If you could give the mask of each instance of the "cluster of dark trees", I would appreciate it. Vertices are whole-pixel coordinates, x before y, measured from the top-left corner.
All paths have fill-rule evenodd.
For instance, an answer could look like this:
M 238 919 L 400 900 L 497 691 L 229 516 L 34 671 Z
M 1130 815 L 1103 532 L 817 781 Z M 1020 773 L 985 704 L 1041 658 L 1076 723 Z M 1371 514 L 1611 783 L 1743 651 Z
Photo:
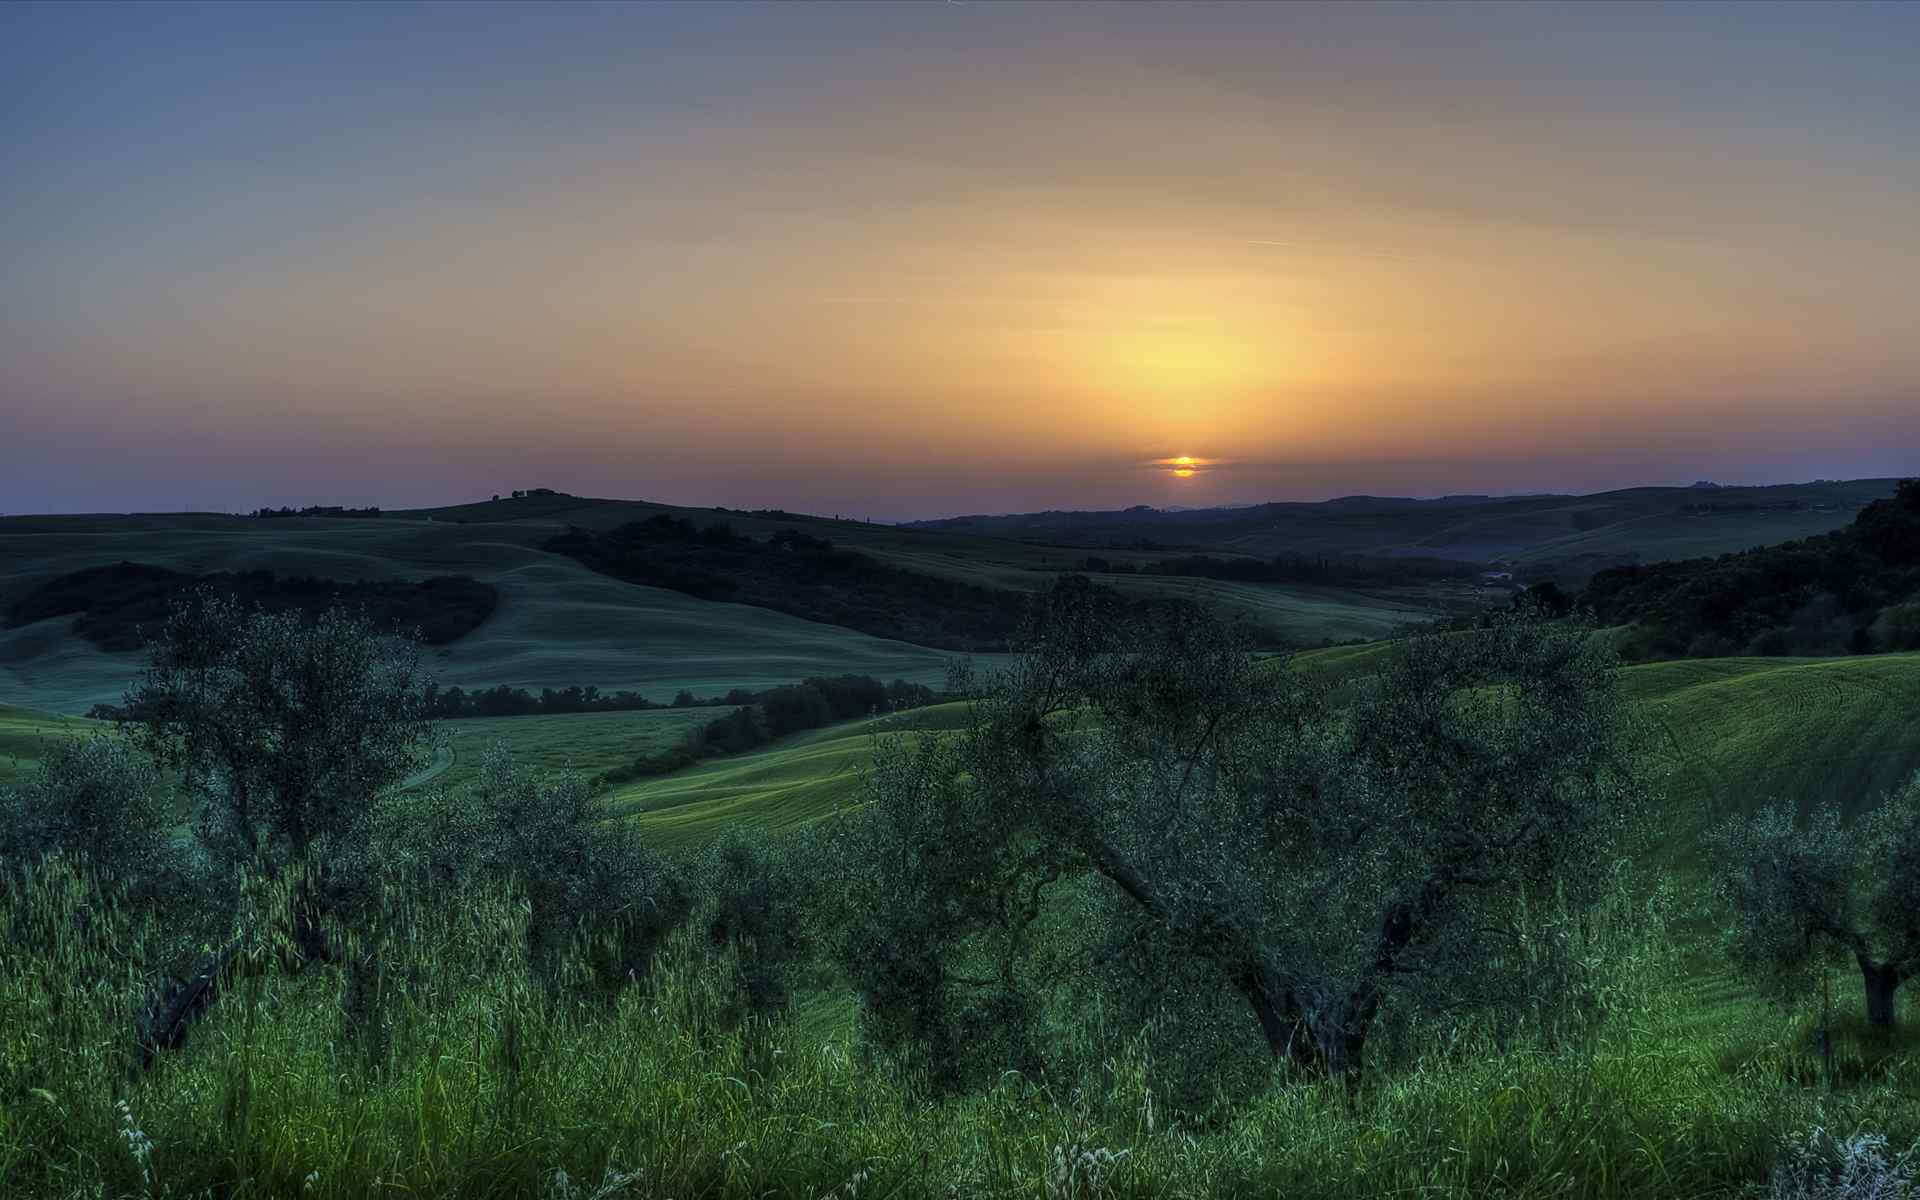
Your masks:
M 629 582 L 676 591 L 703 599 L 754 605 L 879 636 L 956 651 L 1003 651 L 1020 620 L 1026 604 L 1020 594 L 935 577 L 893 566 L 793 528 L 782 530 L 763 541 L 738 533 L 726 522 L 699 528 L 687 519 L 661 515 L 601 533 L 575 527 L 546 543 L 544 549 L 571 557 L 593 570 Z
M 603 693 L 595 686 L 574 685 L 563 689 L 543 688 L 537 695 L 525 689 L 505 685 L 468 691 L 457 686 L 442 689 L 435 683 L 426 688 L 423 701 L 427 715 L 435 719 L 450 719 L 639 710 L 663 707 L 637 692 L 625 690 Z
M 1920 648 L 1920 480 L 1902 480 L 1894 496 L 1868 504 L 1848 527 L 1797 541 L 1709 558 L 1608 568 L 1595 574 L 1578 599 L 1606 625 L 1637 624 L 1638 630 L 1623 651 L 1635 659 L 1693 656 L 1860 653 Z
M 9 628 L 74 613 L 73 632 L 106 650 L 137 650 L 180 598 L 193 590 L 217 593 L 270 612 L 297 611 L 310 619 L 338 604 L 359 609 L 375 624 L 394 627 L 430 645 L 444 645 L 464 636 L 490 617 L 499 602 L 495 587 L 464 576 L 441 576 L 418 581 L 398 580 L 343 581 L 309 576 L 279 576 L 265 570 L 194 575 L 152 565 L 126 561 L 73 572 L 48 581 L 13 602 L 6 613 Z
M 628 765 L 602 774 L 596 782 L 609 785 L 672 772 L 707 758 L 746 752 L 781 737 L 848 719 L 915 708 L 933 703 L 937 697 L 931 688 L 901 680 L 886 684 L 871 676 L 850 675 L 817 677 L 757 694 L 730 691 L 725 702 L 740 704 L 731 713 L 692 730 L 680 744 L 664 752 L 643 756 Z
M 313 505 L 300 509 L 284 506 L 277 508 L 262 507 L 248 514 L 254 519 L 268 519 L 302 517 L 353 518 L 364 519 L 379 518 L 382 510 L 377 506 L 361 508 L 349 508 L 337 505 Z
M 1349 587 L 1380 587 L 1415 586 L 1433 581 L 1471 579 L 1479 569 L 1472 564 L 1447 559 L 1282 555 L 1269 559 L 1192 555 L 1142 563 L 1090 554 L 1079 565 L 1089 573 L 1118 574 L 1148 574 L 1207 578 L 1250 583 L 1291 583 Z

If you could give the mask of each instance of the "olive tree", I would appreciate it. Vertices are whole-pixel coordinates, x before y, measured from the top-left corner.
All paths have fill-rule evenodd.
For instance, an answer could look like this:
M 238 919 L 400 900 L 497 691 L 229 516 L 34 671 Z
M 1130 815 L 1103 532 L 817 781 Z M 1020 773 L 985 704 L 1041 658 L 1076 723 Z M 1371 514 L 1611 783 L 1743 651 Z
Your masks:
M 1588 911 L 1612 892 L 1644 792 L 1611 653 L 1582 629 L 1527 611 L 1493 617 L 1486 628 L 1413 637 L 1398 645 L 1359 701 L 1335 706 L 1302 671 L 1255 659 L 1230 628 L 1189 607 L 1130 620 L 1082 580 L 1068 579 L 1046 599 L 1011 670 L 987 683 L 965 730 L 881 748 L 862 810 L 845 824 L 840 851 L 849 922 L 838 955 L 860 994 L 868 1033 L 949 1087 L 991 1078 L 996 1070 L 1045 1068 L 1050 1022 L 1198 1005 L 1215 1022 L 1237 1011 L 1241 1054 L 1317 1073 L 1356 1077 L 1382 1010 L 1515 1012 L 1571 999 L 1542 992 L 1541 956 L 1553 951 L 1528 914 Z
M 528 951 L 543 966 L 560 961 L 584 940 L 594 941 L 588 953 L 605 986 L 616 987 L 631 975 L 643 974 L 663 939 L 685 918 L 690 906 L 683 881 L 664 859 L 643 844 L 633 823 L 613 819 L 579 776 L 535 772 L 517 764 L 502 746 L 487 750 L 479 777 L 465 789 L 385 794 L 370 806 L 339 871 L 365 884 L 395 884 L 432 903 L 457 903 L 463 889 L 492 884 L 509 885 L 529 905 Z
M 174 609 L 157 632 L 147 667 L 127 696 L 127 709 L 140 717 L 136 735 L 161 766 L 179 770 L 204 799 L 200 831 L 206 844 L 223 858 L 271 867 L 305 857 L 317 840 L 344 835 L 378 792 L 401 781 L 420 764 L 431 730 L 423 702 L 424 682 L 415 645 L 398 636 L 383 636 L 352 611 L 334 607 L 310 622 L 299 612 L 269 613 L 216 593 L 200 592 Z
M 138 891 L 148 890 L 156 879 L 178 868 L 180 855 L 169 830 L 174 823 L 173 794 L 150 761 L 122 737 L 99 734 L 59 746 L 41 766 L 8 791 L 0 791 L 0 861 L 25 863 L 56 852 L 80 859 Z
M 1877 807 L 1848 824 L 1832 802 L 1817 806 L 1802 824 L 1791 808 L 1778 804 L 1728 823 L 1710 837 L 1710 846 L 1718 868 L 1716 888 L 1731 917 L 1724 945 L 1735 967 L 1774 999 L 1787 1003 L 1808 996 L 1829 967 L 1850 958 L 1860 971 L 1870 1024 L 1893 1028 L 1897 989 L 1920 972 L 1920 773 Z

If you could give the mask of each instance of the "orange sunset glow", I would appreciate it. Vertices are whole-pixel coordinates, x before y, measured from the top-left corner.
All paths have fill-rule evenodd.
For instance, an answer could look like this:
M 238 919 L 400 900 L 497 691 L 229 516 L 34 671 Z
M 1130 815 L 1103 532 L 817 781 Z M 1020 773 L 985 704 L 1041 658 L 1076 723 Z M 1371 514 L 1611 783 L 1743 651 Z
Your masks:
M 505 476 L 561 479 L 581 492 L 918 518 L 959 511 L 1620 486 L 1641 483 L 1891 474 L 1920 444 L 1920 340 L 1911 336 L 1920 258 L 1914 8 L 972 4 L 467 7 L 456 22 L 413 8 L 12 9 L 0 17 L 8 71 L 7 318 L 0 332 L 0 445 L 32 448 L 0 473 L 0 507 L 230 506 L 379 484 L 392 504 L 495 491 Z M 81 470 L 102 427 L 133 464 L 107 478 Z

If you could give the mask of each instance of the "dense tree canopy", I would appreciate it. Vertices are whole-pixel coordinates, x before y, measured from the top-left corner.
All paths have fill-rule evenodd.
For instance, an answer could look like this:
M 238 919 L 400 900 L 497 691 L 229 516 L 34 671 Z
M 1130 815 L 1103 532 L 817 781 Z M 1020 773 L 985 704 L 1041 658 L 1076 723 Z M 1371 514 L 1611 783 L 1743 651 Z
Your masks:
M 1644 795 L 1612 659 L 1585 631 L 1526 612 L 1497 617 L 1484 629 L 1410 639 L 1358 707 L 1333 708 L 1298 673 L 1252 658 L 1232 630 L 1192 610 L 1164 610 L 1151 620 L 1125 619 L 1082 582 L 1066 581 L 1023 641 L 1019 665 L 988 684 L 966 731 L 881 755 L 864 812 L 848 821 L 839 860 L 852 917 L 840 956 L 862 997 L 868 1031 L 950 1087 L 977 1083 L 1008 1067 L 1042 1071 L 1056 1055 L 1050 1031 L 1088 1011 L 1208 1027 L 1305 1071 L 1357 1072 L 1382 1011 L 1510 1011 L 1577 1001 L 1537 922 L 1589 910 L 1611 892 Z
M 1631 648 L 1640 657 L 1706 656 L 1730 654 L 1825 654 L 1909 648 L 1910 619 L 1899 614 L 1880 625 L 1881 616 L 1920 599 L 1920 480 L 1904 480 L 1894 496 L 1868 504 L 1850 526 L 1823 535 L 1719 557 L 1608 568 L 1595 574 L 1579 598 L 1605 624 L 1638 624 Z
M 63 574 L 18 597 L 7 610 L 6 624 L 16 626 L 74 613 L 73 632 L 106 650 L 140 649 L 178 603 L 195 592 L 218 592 L 245 604 L 276 612 L 297 612 L 312 620 L 327 609 L 344 606 L 358 609 L 374 624 L 396 627 L 430 645 L 446 645 L 473 631 L 493 613 L 499 601 L 497 588 L 464 576 L 439 576 L 421 580 L 340 580 L 310 576 L 281 576 L 262 570 L 195 575 L 149 564 L 124 561 Z

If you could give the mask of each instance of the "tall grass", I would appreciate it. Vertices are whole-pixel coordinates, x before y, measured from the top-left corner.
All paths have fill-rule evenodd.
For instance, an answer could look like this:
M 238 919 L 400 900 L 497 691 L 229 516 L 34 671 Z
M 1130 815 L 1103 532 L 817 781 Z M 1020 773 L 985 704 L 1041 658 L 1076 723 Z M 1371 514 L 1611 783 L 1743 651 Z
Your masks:
M 290 972 L 271 938 L 254 936 L 186 1046 L 139 1073 L 132 1021 L 156 982 L 141 964 L 166 931 L 97 899 L 97 884 L 55 863 L 6 887 L 0 914 L 0 1194 L 10 1197 L 589 1197 L 1000 1197 L 1717 1196 L 1765 1183 L 1785 1139 L 1877 1133 L 1901 1147 L 1920 1135 L 1920 1075 L 1910 1054 L 1886 1054 L 1836 1088 L 1806 1081 L 1805 1030 L 1742 1007 L 1711 1023 L 1668 1003 L 1644 1003 L 1559 1052 L 1462 1040 L 1374 1079 L 1353 1096 L 1340 1084 L 1290 1083 L 1205 1131 L 1171 1121 L 1136 1042 L 1120 1044 L 1088 1078 L 1050 1085 L 1009 1075 L 987 1094 L 937 1103 L 851 1046 L 788 1022 L 735 1021 L 728 964 L 681 937 L 648 975 L 605 1000 L 534 971 L 525 952 L 527 908 L 507 891 L 477 892 L 460 905 L 429 909 L 398 900 L 382 934 L 344 948 L 359 971 L 321 964 Z

